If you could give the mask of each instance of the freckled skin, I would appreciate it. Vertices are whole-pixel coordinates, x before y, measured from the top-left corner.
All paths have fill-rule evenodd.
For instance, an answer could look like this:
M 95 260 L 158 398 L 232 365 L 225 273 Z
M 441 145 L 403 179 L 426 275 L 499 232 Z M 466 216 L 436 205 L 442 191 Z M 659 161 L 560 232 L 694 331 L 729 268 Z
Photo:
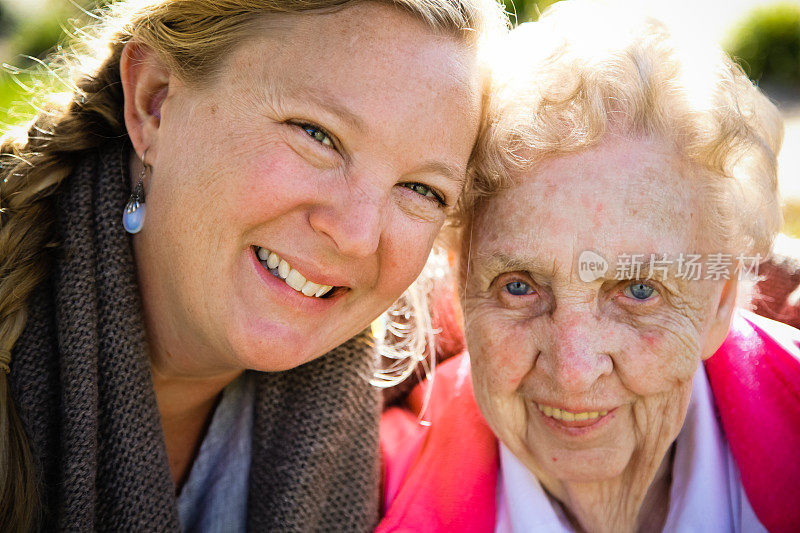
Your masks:
M 126 126 L 135 151 L 131 158 L 131 176 L 135 181 L 142 168 L 139 158 L 146 149 L 147 221 L 133 240 L 153 380 L 172 476 L 178 488 L 188 472 L 221 390 L 245 369 L 281 372 L 315 359 L 360 332 L 404 292 L 420 272 L 447 214 L 443 204 L 452 205 L 460 194 L 480 121 L 481 83 L 474 50 L 452 36 L 434 33 L 425 23 L 392 6 L 365 2 L 325 12 L 265 15 L 251 20 L 250 32 L 221 58 L 221 62 L 202 83 L 186 83 L 153 51 L 135 40 L 125 46 L 120 62 Z M 267 272 L 255 257 L 254 246 L 274 251 L 312 282 L 340 286 L 329 300 L 319 300 L 300 295 Z
M 670 471 L 661 462 L 682 427 L 698 363 L 715 351 L 730 320 L 730 308 L 720 305 L 723 281 L 652 282 L 656 295 L 646 302 L 637 301 L 624 291 L 632 282 L 614 280 L 614 258 L 621 253 L 710 253 L 709 240 L 691 212 L 701 212 L 701 197 L 691 190 L 692 171 L 663 141 L 633 139 L 609 135 L 598 147 L 540 163 L 532 170 L 517 177 L 516 185 L 488 201 L 474 219 L 465 302 L 466 334 L 471 357 L 476 398 L 492 430 L 566 508 L 575 522 L 588 531 L 631 531 L 649 518 L 638 515 L 646 495 Z M 606 424 L 586 438 L 577 439 L 551 429 L 536 406 L 536 402 L 577 412 L 613 410 Z M 612 263 L 605 277 L 584 284 L 577 275 L 577 259 L 582 250 L 594 250 Z M 510 282 L 522 282 L 531 287 L 531 294 L 513 296 L 505 288 Z
M 368 2 L 325 14 L 265 17 L 262 27 L 231 52 L 209 86 L 194 87 L 172 76 L 158 127 L 146 157 L 153 170 L 147 186 L 148 220 L 134 242 L 152 352 L 159 365 L 193 377 L 251 370 L 272 371 L 293 368 L 323 354 L 355 335 L 397 299 L 419 274 L 446 216 L 440 204 L 402 185 L 416 181 L 435 189 L 453 203 L 458 197 L 479 124 L 480 83 L 473 53 L 453 38 L 433 34 L 426 25 L 397 9 Z M 251 247 L 255 245 L 307 262 L 312 268 L 347 282 L 349 291 L 326 312 L 312 315 L 267 288 L 253 266 Z M 328 147 L 313 139 L 298 123 L 320 127 L 336 142 Z M 420 166 L 431 162 L 453 169 L 454 179 Z

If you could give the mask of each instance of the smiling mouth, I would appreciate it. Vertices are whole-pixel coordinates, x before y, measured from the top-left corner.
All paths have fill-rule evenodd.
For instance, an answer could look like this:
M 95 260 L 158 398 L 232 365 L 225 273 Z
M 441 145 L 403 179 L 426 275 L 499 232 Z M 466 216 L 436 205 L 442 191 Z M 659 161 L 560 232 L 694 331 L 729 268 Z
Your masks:
M 577 413 L 568 411 L 537 403 L 537 408 L 546 416 L 557 420 L 561 420 L 570 422 L 575 421 L 581 421 L 594 420 L 606 415 L 608 412 L 607 410 L 601 411 L 581 412 Z
M 288 286 L 307 297 L 318 298 L 329 298 L 340 290 L 346 289 L 345 287 L 341 287 L 319 284 L 307 279 L 298 271 L 292 268 L 290 264 L 275 253 L 267 249 L 256 246 L 252 246 L 260 263 L 264 268 L 276 277 L 283 280 Z

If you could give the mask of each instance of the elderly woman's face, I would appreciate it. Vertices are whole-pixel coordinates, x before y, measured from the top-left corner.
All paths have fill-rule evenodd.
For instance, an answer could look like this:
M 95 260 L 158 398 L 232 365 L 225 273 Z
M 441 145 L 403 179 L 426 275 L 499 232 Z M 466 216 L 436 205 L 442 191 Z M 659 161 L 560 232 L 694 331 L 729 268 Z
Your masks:
M 171 78 L 169 92 L 161 108 L 157 138 L 146 157 L 155 170 L 147 189 L 148 218 L 135 246 L 143 284 L 148 317 L 189 349 L 224 368 L 241 367 L 269 370 L 291 368 L 320 355 L 362 330 L 405 291 L 421 270 L 445 217 L 445 206 L 454 204 L 463 186 L 465 170 L 478 127 L 481 89 L 471 53 L 463 43 L 431 33 L 420 21 L 389 7 L 366 3 L 331 13 L 267 18 L 262 33 L 236 48 L 208 88 L 195 89 Z M 324 297 L 317 297 L 326 286 L 335 287 Z
M 716 350 L 708 336 L 719 309 L 725 281 L 683 279 L 672 269 L 666 277 L 647 281 L 647 267 L 643 267 L 640 278 L 625 270 L 623 254 L 665 254 L 674 259 L 679 253 L 712 253 L 702 227 L 701 195 L 683 166 L 664 143 L 609 137 L 593 149 L 538 163 L 535 170 L 520 177 L 517 185 L 491 199 L 476 215 L 466 282 L 466 332 L 472 362 L 475 393 L 485 417 L 499 438 L 536 474 L 565 481 L 597 481 L 620 475 L 628 465 L 658 461 L 683 424 L 693 377 L 701 359 Z M 608 271 L 593 281 L 580 280 L 578 258 L 588 249 L 609 262 Z

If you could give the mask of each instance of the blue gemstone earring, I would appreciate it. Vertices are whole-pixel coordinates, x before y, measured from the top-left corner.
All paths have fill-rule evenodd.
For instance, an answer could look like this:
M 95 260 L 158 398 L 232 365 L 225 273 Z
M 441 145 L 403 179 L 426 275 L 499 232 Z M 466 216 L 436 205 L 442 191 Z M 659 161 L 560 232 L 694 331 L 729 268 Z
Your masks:
M 144 222 L 146 210 L 144 186 L 143 181 L 145 177 L 147 165 L 145 161 L 147 149 L 142 155 L 142 170 L 138 181 L 124 209 L 122 219 L 124 229 L 131 234 L 136 234 L 142 229 Z

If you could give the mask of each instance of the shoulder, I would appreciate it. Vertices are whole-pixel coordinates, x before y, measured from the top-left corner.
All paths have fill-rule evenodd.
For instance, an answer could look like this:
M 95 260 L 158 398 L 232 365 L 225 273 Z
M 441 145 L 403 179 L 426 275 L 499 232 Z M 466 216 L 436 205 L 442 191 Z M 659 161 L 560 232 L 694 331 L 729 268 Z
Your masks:
M 729 333 L 720 348 L 706 363 L 715 396 L 722 395 L 722 399 L 730 393 L 740 394 L 746 391 L 757 394 L 764 401 L 775 395 L 786 395 L 800 402 L 800 331 L 788 325 L 768 319 L 747 311 L 738 311 L 734 316 Z
M 498 463 L 497 441 L 481 414 L 473 396 L 468 354 L 463 353 L 438 365 L 433 382 L 423 382 L 413 390 L 404 406 L 391 408 L 384 413 L 381 423 L 381 446 L 384 464 L 384 517 L 377 532 L 400 531 L 433 532 L 456 530 L 467 532 L 492 530 L 495 514 L 495 492 Z
M 722 426 L 738 468 L 748 498 L 761 522 L 771 530 L 784 530 L 800 523 L 800 508 L 796 504 L 800 499 L 800 464 L 797 460 L 797 451 L 800 447 L 800 332 L 794 328 L 741 310 L 734 317 L 729 334 L 720 348 L 705 364 Z
M 401 486 L 419 455 L 425 441 L 433 427 L 437 433 L 441 430 L 441 423 L 432 424 L 431 419 L 441 419 L 448 416 L 457 416 L 458 407 L 451 400 L 460 394 L 472 394 L 468 354 L 463 352 L 436 366 L 433 374 L 434 379 L 424 380 L 416 385 L 407 396 L 401 405 L 390 407 L 382 413 L 380 425 L 380 444 L 382 458 L 385 507 L 387 508 L 397 495 Z

